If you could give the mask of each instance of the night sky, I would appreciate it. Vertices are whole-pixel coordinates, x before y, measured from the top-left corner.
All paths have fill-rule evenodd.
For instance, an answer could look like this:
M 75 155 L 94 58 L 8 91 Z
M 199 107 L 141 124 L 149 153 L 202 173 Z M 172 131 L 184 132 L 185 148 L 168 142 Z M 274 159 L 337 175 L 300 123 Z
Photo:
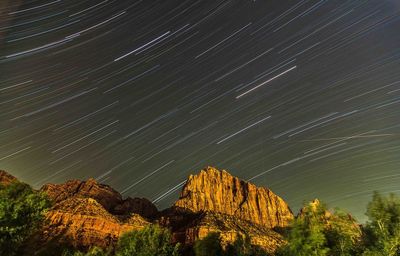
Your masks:
M 0 167 L 37 188 L 47 182 L 58 183 L 74 178 L 85 179 L 92 177 L 115 188 L 125 196 L 144 196 L 155 202 L 160 209 L 167 207 L 175 200 L 186 177 L 209 165 L 228 170 L 233 174 L 261 186 L 266 186 L 285 199 L 295 211 L 306 201 L 318 197 L 332 206 L 339 206 L 354 213 L 361 220 L 373 190 L 400 193 L 400 0 L 285 1 L 281 0 L 189 0 L 127 1 L 119 0 L 77 1 L 51 0 L 5 1 L 0 7 Z

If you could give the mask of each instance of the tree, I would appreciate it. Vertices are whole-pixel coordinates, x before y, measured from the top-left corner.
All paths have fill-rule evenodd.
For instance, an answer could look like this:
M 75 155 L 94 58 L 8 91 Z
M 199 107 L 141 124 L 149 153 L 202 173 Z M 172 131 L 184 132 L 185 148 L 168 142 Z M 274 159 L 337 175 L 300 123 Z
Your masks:
M 393 194 L 386 197 L 384 197 L 377 192 L 374 192 L 372 200 L 368 205 L 366 214 L 369 220 L 368 221 L 365 228 L 365 243 L 367 248 L 363 255 L 380 255 L 391 256 L 400 255 L 400 198 Z
M 225 256 L 266 256 L 269 254 L 268 253 L 259 247 L 251 244 L 250 237 L 247 235 L 238 235 L 236 239 L 233 244 L 230 244 L 226 246 L 224 253 Z
M 149 225 L 144 228 L 145 229 L 132 231 L 128 232 L 121 236 L 117 246 L 116 253 L 117 256 L 177 256 L 179 249 L 179 244 L 173 245 L 171 243 L 171 234 L 168 230 L 164 229 L 157 225 Z
M 278 250 L 278 255 L 284 255 L 309 256 L 323 256 L 328 255 L 329 249 L 327 246 L 327 241 L 325 237 L 323 220 L 326 209 L 324 205 L 319 203 L 315 205 L 308 205 L 303 208 L 300 216 L 293 220 L 287 239 L 287 244 Z
M 315 200 L 309 204 L 304 206 L 299 216 L 292 222 L 287 235 L 287 244 L 278 251 L 281 255 L 294 255 L 298 256 L 307 255 L 348 256 L 359 255 L 362 251 L 361 241 L 362 233 L 360 226 L 351 215 L 339 209 L 331 210 L 328 211 L 326 205 L 318 200 Z
M 218 256 L 222 256 L 223 254 L 223 249 L 221 245 L 221 241 L 220 234 L 218 233 L 212 232 L 202 239 L 196 241 L 193 248 L 196 256 L 211 256 L 209 255 Z
M 326 223 L 324 232 L 327 240 L 327 244 L 330 249 L 329 255 L 340 256 L 348 256 L 359 255 L 362 250 L 361 243 L 361 239 L 362 235 L 360 226 L 357 223 L 349 214 L 337 208 L 330 216 Z
M 49 201 L 45 195 L 39 192 L 34 191 L 29 185 L 19 182 L 12 182 L 11 184 L 5 185 L 0 185 L 0 255 L 16 255 L 19 249 L 25 240 L 36 231 L 44 219 L 44 214 L 50 205 Z

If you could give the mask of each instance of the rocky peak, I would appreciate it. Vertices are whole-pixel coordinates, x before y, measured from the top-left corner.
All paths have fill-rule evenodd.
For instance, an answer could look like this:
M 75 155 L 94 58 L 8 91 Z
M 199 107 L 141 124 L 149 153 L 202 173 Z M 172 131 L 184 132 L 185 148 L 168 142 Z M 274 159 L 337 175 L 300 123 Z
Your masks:
M 199 212 L 210 211 L 224 214 L 248 221 L 270 228 L 287 226 L 289 222 L 293 219 L 293 214 L 285 201 L 266 188 L 256 186 L 231 175 L 224 170 L 220 171 L 213 167 L 207 167 L 196 175 L 190 175 L 181 193 L 180 197 L 173 206 L 195 212 Z
M 158 212 L 157 207 L 148 200 L 144 198 L 131 198 L 129 197 L 123 201 L 121 194 L 116 191 L 107 185 L 99 184 L 95 179 L 91 178 L 86 181 L 72 180 L 62 184 L 45 184 L 41 189 L 41 191 L 46 193 L 54 203 L 58 203 L 72 197 L 85 198 L 91 198 L 95 200 L 109 212 L 113 214 L 122 215 L 128 215 L 132 213 L 135 213 L 147 218 L 153 218 Z
M 106 210 L 111 211 L 113 208 L 122 203 L 122 198 L 120 194 L 109 186 L 97 183 L 97 181 L 93 179 L 88 179 L 87 181 L 71 180 L 65 183 L 61 184 L 45 184 L 41 189 L 41 191 L 45 192 L 55 204 L 68 198 L 75 197 L 92 198 L 102 205 Z
M 7 185 L 13 182 L 17 181 L 17 179 L 13 176 L 5 171 L 1 170 L 0 171 L 0 185 Z

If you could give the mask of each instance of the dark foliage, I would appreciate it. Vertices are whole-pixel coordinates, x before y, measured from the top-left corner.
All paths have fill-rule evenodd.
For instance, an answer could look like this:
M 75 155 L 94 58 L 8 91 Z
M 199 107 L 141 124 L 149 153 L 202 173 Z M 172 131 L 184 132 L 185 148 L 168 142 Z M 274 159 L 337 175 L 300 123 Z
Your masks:
M 27 184 L 18 182 L 14 182 L 6 186 L 0 186 L 0 255 L 6 255 L 10 256 L 14 255 L 18 255 L 22 245 L 28 237 L 32 235 L 39 227 L 44 219 L 44 214 L 50 205 L 49 201 L 46 196 L 41 193 L 35 191 Z

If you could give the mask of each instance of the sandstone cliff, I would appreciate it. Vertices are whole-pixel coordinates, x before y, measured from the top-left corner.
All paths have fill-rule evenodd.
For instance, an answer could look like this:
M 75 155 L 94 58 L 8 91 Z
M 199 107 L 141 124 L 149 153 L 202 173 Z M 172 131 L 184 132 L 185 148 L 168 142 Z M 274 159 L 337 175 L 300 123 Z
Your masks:
M 212 167 L 208 167 L 196 175 L 190 175 L 181 193 L 180 197 L 174 206 L 189 210 L 194 212 L 209 211 L 225 214 L 244 220 L 270 228 L 279 227 L 285 227 L 293 218 L 293 214 L 285 201 L 266 188 L 258 187 L 231 175 L 225 171 L 220 171 Z
M 102 205 L 92 198 L 86 198 L 72 197 L 55 204 L 47 213 L 46 217 L 47 221 L 41 232 L 40 237 L 42 243 L 46 243 L 56 237 L 59 237 L 59 242 L 71 244 L 74 248 L 87 249 L 95 245 L 101 247 L 106 248 L 113 245 L 118 240 L 119 236 L 125 232 L 132 230 L 137 230 L 142 228 L 150 223 L 139 215 L 135 214 L 130 215 L 126 220 L 122 220 L 106 211 Z

